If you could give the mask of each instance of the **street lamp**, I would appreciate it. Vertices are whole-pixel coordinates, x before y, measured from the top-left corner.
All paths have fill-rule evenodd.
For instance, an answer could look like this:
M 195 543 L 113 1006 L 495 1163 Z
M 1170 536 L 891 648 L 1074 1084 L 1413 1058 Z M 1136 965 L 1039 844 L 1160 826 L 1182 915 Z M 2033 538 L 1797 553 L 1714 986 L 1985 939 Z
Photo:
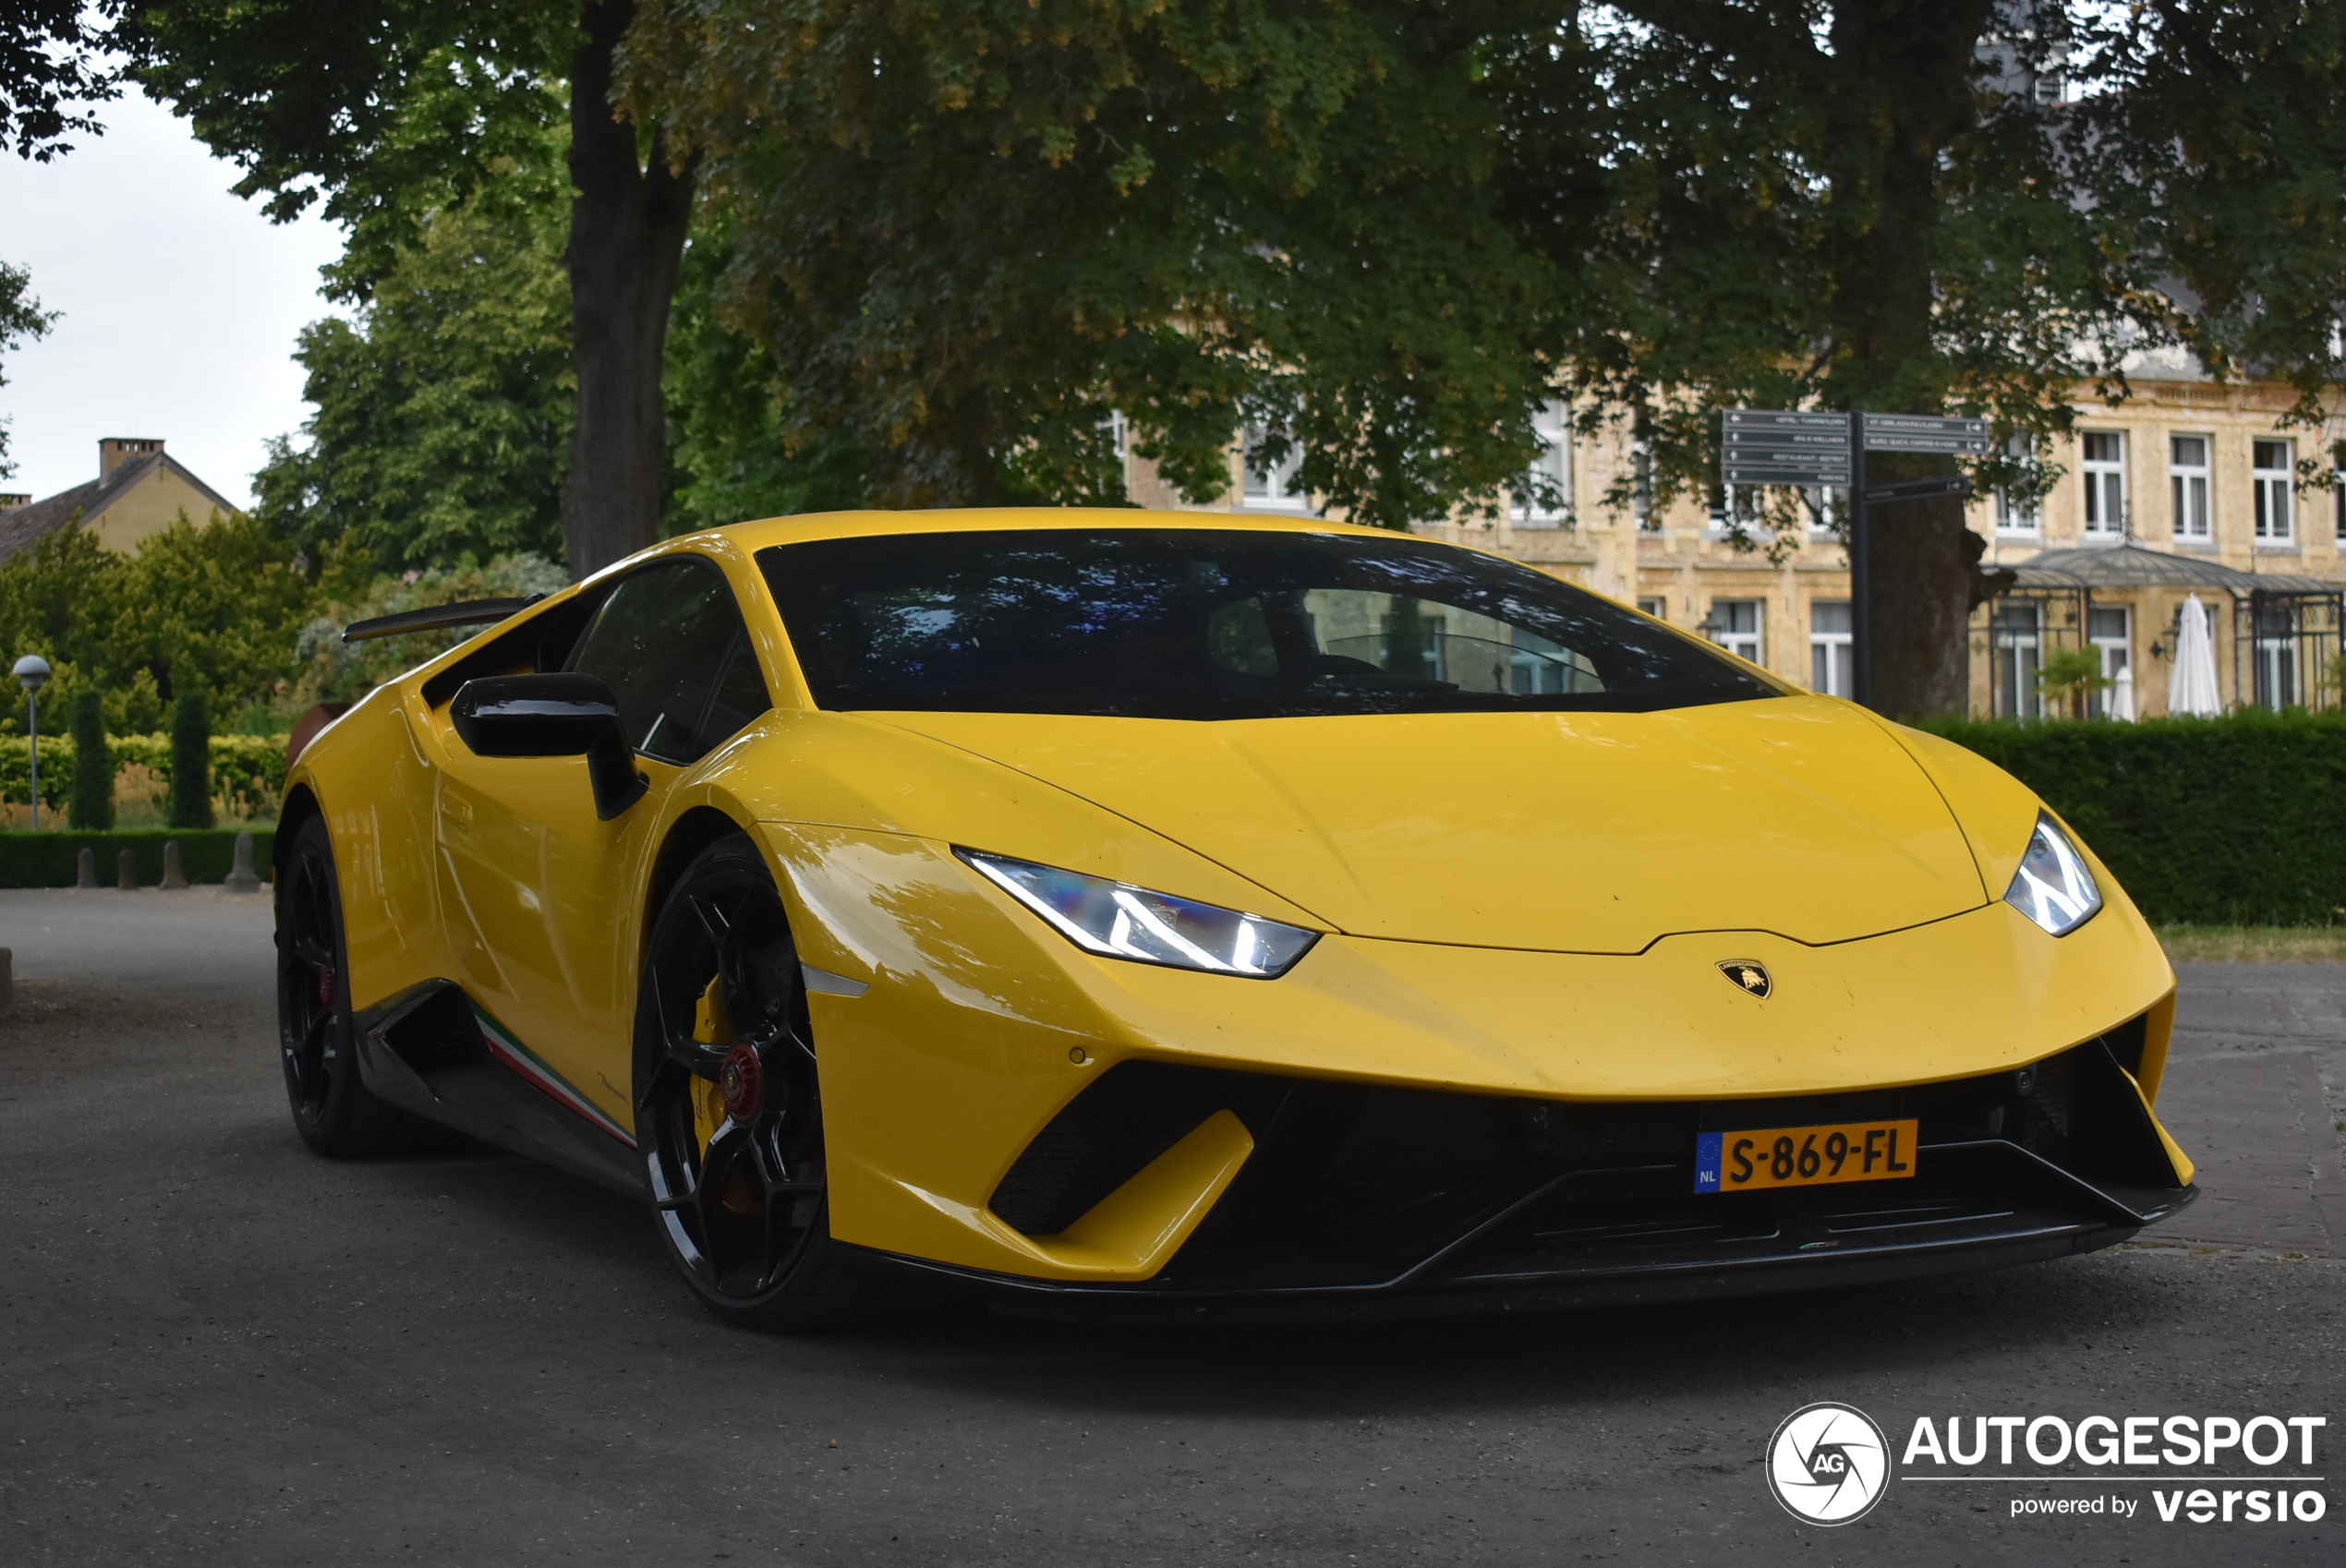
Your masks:
M 39 827 L 39 814 L 37 694 L 51 676 L 51 668 L 46 660 L 36 655 L 29 654 L 18 659 L 13 667 L 13 672 L 28 694 L 29 708 L 30 826 L 36 832 Z

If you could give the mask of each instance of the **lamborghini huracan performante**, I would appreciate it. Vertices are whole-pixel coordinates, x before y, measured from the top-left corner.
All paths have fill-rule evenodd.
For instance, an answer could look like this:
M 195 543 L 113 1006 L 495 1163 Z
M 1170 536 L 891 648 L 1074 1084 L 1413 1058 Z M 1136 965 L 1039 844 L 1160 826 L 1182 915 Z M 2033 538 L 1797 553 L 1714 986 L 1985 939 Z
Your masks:
M 755 523 L 675 539 L 549 597 L 409 613 L 346 634 L 489 620 L 487 631 L 367 696 L 303 751 L 288 779 L 276 867 L 284 1072 L 300 1135 L 328 1156 L 384 1152 L 417 1119 L 538 1157 L 645 1202 L 659 1242 L 702 1303 L 746 1326 L 808 1328 L 904 1297 L 964 1296 L 1041 1315 L 1374 1315 L 1670 1299 L 1869 1281 L 2049 1259 L 2119 1242 L 2194 1198 L 2193 1166 L 2154 1117 L 2175 983 L 2154 936 L 2087 846 L 2023 786 L 1965 749 L 1790 685 L 1698 638 L 1495 554 L 1311 519 L 1058 510 L 839 514 Z

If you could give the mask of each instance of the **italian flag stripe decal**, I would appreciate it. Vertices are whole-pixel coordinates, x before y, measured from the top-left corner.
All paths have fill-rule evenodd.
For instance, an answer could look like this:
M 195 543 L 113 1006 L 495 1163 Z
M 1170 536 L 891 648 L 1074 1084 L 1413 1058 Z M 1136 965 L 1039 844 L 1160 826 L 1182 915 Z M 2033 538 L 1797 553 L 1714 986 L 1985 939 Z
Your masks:
M 494 1058 L 550 1097 L 626 1147 L 635 1148 L 635 1139 L 475 1003 L 473 1008 L 484 1043 Z

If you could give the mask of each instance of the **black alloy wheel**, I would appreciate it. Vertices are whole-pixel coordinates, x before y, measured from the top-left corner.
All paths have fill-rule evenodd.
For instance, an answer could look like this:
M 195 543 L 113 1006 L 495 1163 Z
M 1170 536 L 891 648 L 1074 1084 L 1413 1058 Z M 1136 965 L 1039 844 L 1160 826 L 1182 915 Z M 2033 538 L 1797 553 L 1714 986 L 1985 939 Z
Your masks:
M 401 1131 L 402 1114 L 372 1094 L 360 1080 L 355 1051 L 355 1031 L 346 980 L 348 969 L 337 880 L 325 822 L 313 814 L 293 836 L 290 852 L 280 858 L 276 898 L 277 997 L 283 1068 L 296 1127 L 311 1150 L 333 1158 L 364 1157 L 385 1152 Z
M 783 904 L 755 843 L 737 833 L 700 851 L 676 878 L 655 918 L 639 990 L 636 1032 L 636 1138 L 646 1160 L 654 1216 L 664 1248 L 700 1300 L 719 1316 L 742 1327 L 790 1331 L 827 1326 L 862 1316 L 871 1290 L 841 1276 L 829 1237 L 818 1074 L 801 973 Z M 701 1041 L 694 1034 L 699 1004 L 713 979 L 730 1040 Z

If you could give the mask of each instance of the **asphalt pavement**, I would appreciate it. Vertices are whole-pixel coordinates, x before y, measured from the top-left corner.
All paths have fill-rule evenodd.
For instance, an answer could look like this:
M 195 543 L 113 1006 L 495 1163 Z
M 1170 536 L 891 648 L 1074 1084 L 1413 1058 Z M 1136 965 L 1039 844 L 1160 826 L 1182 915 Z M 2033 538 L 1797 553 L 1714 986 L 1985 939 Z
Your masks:
M 2346 965 L 2191 966 L 2162 1116 L 2200 1164 L 2207 1197 L 2175 1222 L 2119 1250 L 1987 1274 L 1726 1304 L 1349 1329 L 1142 1331 L 1034 1324 L 965 1313 L 802 1340 L 740 1334 L 704 1318 L 666 1270 L 637 1207 L 550 1170 L 492 1152 L 336 1164 L 311 1157 L 292 1133 L 273 1053 L 267 899 L 198 891 L 0 892 L 0 945 L 14 948 L 17 999 L 0 1017 L 0 1564 L 719 1563 L 1359 1565 L 1410 1562 L 2334 1563 L 2346 1557 L 2346 1487 L 2329 1466 L 2346 1443 L 2340 1133 L 2346 1116 Z M 2072 1460 L 2009 1480 L 1941 1480 L 1906 1460 L 1870 1514 L 1835 1530 L 1796 1522 L 1765 1486 L 1762 1453 L 1786 1415 L 1820 1399 L 1861 1408 L 1904 1450 L 1918 1418 L 1999 1417 L 2321 1417 L 2310 1464 L 2204 1472 L 2314 1477 L 2289 1489 L 2317 1520 L 2192 1523 L 2190 1499 Z

